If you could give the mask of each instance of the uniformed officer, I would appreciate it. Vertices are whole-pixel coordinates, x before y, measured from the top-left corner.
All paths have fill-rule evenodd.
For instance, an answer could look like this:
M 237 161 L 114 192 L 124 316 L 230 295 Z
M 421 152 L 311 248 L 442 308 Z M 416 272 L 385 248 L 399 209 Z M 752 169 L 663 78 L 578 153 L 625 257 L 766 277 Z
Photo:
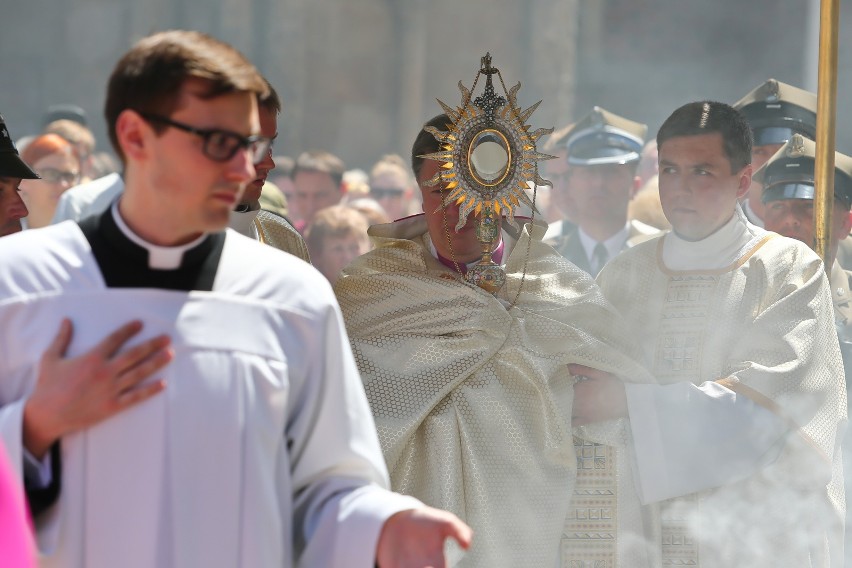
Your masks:
M 732 106 L 741 111 L 750 124 L 753 133 L 752 168 L 756 171 L 797 133 L 811 140 L 815 140 L 817 99 L 815 94 L 773 79 L 769 79 L 754 89 Z M 761 183 L 754 181 L 743 204 L 743 208 L 749 220 L 755 225 L 764 226 L 764 210 L 761 198 Z
M 815 142 L 795 133 L 763 167 L 754 174 L 753 179 L 763 185 L 762 199 L 765 211 L 765 228 L 783 235 L 800 240 L 813 248 L 815 235 L 813 206 L 814 186 Z M 831 263 L 830 279 L 836 320 L 841 341 L 852 342 L 852 295 L 850 291 L 851 272 L 844 270 L 836 259 L 840 242 L 852 227 L 850 212 L 852 205 L 852 158 L 840 153 L 835 153 L 834 203 L 831 224 L 831 237 L 827 261 Z
M 577 226 L 548 241 L 561 254 L 580 268 L 595 276 L 607 261 L 623 250 L 658 233 L 657 229 L 635 220 L 628 222 L 627 207 L 641 184 L 636 172 L 647 131 L 647 125 L 629 120 L 595 106 L 592 111 L 572 127 L 565 137 L 564 146 L 567 164 L 563 186 L 553 191 L 566 191 L 570 196 L 574 210 L 572 217 Z

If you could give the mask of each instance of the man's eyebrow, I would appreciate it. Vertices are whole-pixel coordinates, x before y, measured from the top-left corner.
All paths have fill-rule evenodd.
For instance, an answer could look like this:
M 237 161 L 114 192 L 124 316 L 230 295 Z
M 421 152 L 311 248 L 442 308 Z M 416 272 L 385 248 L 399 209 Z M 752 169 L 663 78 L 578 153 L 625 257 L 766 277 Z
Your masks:
M 718 165 L 710 162 L 698 162 L 700 163 L 689 164 L 686 168 L 693 169 L 715 169 L 719 167 Z M 678 165 L 666 159 L 662 159 L 658 161 L 660 166 L 675 166 Z
M 694 164 L 690 166 L 691 168 L 696 169 L 696 168 L 709 170 L 710 169 L 716 169 L 719 167 L 718 164 L 716 164 L 708 162 L 702 162 L 700 163 Z

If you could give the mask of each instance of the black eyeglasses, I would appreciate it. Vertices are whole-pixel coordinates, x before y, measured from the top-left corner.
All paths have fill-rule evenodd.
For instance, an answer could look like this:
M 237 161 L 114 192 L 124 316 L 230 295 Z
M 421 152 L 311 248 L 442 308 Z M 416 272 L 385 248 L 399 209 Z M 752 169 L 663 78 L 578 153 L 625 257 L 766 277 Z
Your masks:
M 247 149 L 254 164 L 260 162 L 269 151 L 272 143 L 272 139 L 262 136 L 256 135 L 245 137 L 230 131 L 218 129 L 201 129 L 155 114 L 139 112 L 145 120 L 167 125 L 201 137 L 203 141 L 202 152 L 210 159 L 217 162 L 225 162 L 231 159 L 241 149 Z

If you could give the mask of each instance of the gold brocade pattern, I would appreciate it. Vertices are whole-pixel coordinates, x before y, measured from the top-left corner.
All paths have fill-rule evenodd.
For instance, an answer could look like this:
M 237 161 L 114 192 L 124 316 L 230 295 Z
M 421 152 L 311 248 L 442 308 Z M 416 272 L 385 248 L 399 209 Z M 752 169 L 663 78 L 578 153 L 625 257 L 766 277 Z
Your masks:
M 590 425 L 575 429 L 575 447 L 578 469 L 572 499 L 563 532 L 561 550 L 561 568 L 652 568 L 660 565 L 659 551 L 646 545 L 650 535 L 655 535 L 653 521 L 639 502 L 630 465 L 634 458 L 628 432 L 622 421 Z
M 614 463 L 616 448 L 588 441 L 575 437 L 575 450 L 577 454 L 578 476 L 562 539 L 561 556 L 561 567 L 566 568 L 584 568 L 588 566 L 599 566 L 603 568 L 611 568 L 616 565 L 617 555 L 614 544 L 617 540 L 618 523 L 617 521 L 618 501 L 616 474 Z
M 284 218 L 277 214 L 264 210 L 259 210 L 254 225 L 257 232 L 259 241 L 294 255 L 305 261 L 310 262 L 308 251 L 303 239 L 292 225 Z
M 723 379 L 727 387 L 778 414 L 794 427 L 779 458 L 759 472 L 718 488 L 656 504 L 651 509 L 662 528 L 660 543 L 664 566 L 727 567 L 731 566 L 816 567 L 834 566 L 842 555 L 843 480 L 840 464 L 838 432 L 846 418 L 846 398 L 842 367 L 833 321 L 829 287 L 818 258 L 804 245 L 781 237 L 765 240 L 751 257 L 719 274 L 668 271 L 658 263 L 659 239 L 644 243 L 611 261 L 598 278 L 602 290 L 624 316 L 658 382 L 665 384 L 688 381 L 694 384 Z
M 574 385 L 565 365 L 576 362 L 646 382 L 651 377 L 630 358 L 631 348 L 617 315 L 589 277 L 539 241 L 544 229 L 534 226 L 525 280 L 516 306 L 506 309 L 518 292 L 526 254 L 529 224 L 518 239 L 505 231 L 507 280 L 497 297 L 466 283 L 432 257 L 422 217 L 370 228 L 377 248 L 353 262 L 335 287 L 374 416 L 394 489 L 453 512 L 469 523 L 477 534 L 472 547 L 459 566 L 554 566 L 564 554 L 563 532 L 578 463 L 570 424 Z M 589 503 L 589 511 L 612 508 Z

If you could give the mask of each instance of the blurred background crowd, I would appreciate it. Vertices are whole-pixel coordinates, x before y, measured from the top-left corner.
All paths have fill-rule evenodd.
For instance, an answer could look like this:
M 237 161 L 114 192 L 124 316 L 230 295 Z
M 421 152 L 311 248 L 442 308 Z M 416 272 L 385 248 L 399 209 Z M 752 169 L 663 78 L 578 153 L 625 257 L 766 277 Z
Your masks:
M 283 105 L 274 152 L 276 167 L 269 174 L 262 196 L 263 208 L 282 214 L 304 235 L 313 262 L 332 282 L 342 267 L 369 248 L 366 227 L 420 212 L 420 195 L 410 169 L 409 143 L 424 122 L 440 111 L 436 97 L 453 106 L 459 104 L 458 80 L 470 87 L 482 55 L 490 51 L 508 86 L 522 82 L 519 100 L 523 108 L 543 99 L 531 122 L 536 127 L 556 127 L 558 134 L 598 106 L 648 126 L 648 140 L 671 109 L 689 100 L 710 99 L 733 103 L 769 77 L 816 92 L 818 3 L 805 0 L 686 2 L 679 0 L 538 0 L 522 3 L 499 0 L 446 1 L 386 0 L 154 0 L 142 3 L 119 0 L 68 0 L 64 2 L 2 0 L 4 17 L 0 39 L 0 69 L 7 80 L 0 88 L 0 109 L 24 159 L 43 179 L 23 181 L 21 191 L 29 212 L 24 226 L 39 227 L 49 223 L 61 193 L 73 186 L 120 170 L 107 142 L 102 111 L 104 85 L 113 62 L 132 42 L 155 29 L 190 28 L 208 32 L 238 47 L 257 65 L 281 95 Z M 842 50 L 852 32 L 848 6 L 842 7 L 837 150 L 852 152 L 852 110 L 842 105 L 843 93 L 852 88 L 852 75 Z M 629 217 L 659 228 L 667 228 L 654 191 L 639 191 L 630 206 Z M 550 223 L 566 217 L 564 204 L 551 204 L 551 189 L 544 185 L 536 190 L 537 215 Z M 657 173 L 654 143 L 648 144 L 636 173 L 644 184 Z M 543 176 L 558 184 L 559 168 L 555 160 L 545 164 Z

